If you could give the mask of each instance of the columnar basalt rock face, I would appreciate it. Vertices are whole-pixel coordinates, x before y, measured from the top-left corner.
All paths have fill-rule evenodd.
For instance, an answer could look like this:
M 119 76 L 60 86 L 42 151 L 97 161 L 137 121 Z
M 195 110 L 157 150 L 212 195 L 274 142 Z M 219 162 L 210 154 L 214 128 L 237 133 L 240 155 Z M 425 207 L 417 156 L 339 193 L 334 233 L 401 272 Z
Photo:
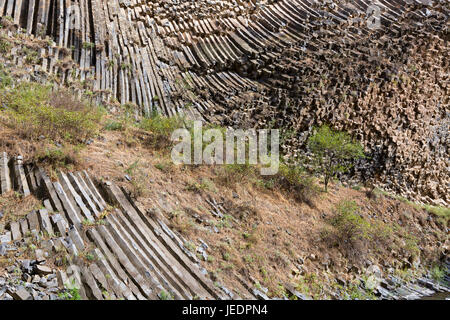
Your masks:
M 295 130 L 296 134 L 287 141 L 286 152 L 292 155 L 300 152 L 313 125 L 327 122 L 350 132 L 364 143 L 373 156 L 369 169 L 362 172 L 378 177 L 378 183 L 405 196 L 430 203 L 448 205 L 449 183 L 448 137 L 449 118 L 448 93 L 448 1 L 316 1 L 296 0 L 238 1 L 46 0 L 0 0 L 0 14 L 10 16 L 26 33 L 39 37 L 50 36 L 57 45 L 41 48 L 41 64 L 34 69 L 58 74 L 65 84 L 80 80 L 91 88 L 100 101 L 115 98 L 121 103 L 134 102 L 144 116 L 156 111 L 168 115 L 182 113 L 192 117 L 240 127 L 266 127 L 270 125 Z M 71 47 L 73 61 L 80 67 L 72 70 L 57 61 Z M 378 28 L 376 16 L 379 11 L 380 16 Z
M 19 157 L 9 157 L 6 153 L 0 152 L 0 164 L 0 195 L 8 194 L 12 190 L 24 196 L 32 194 L 41 198 L 45 208 L 30 212 L 19 221 L 11 221 L 8 226 L 9 231 L 0 233 L 1 257 L 5 254 L 7 249 L 18 241 L 28 238 L 31 234 L 39 238 L 47 238 L 47 251 L 55 253 L 67 252 L 70 264 L 66 271 L 60 270 L 62 288 L 71 286 L 70 280 L 80 287 L 80 294 L 83 299 L 119 299 L 136 300 L 165 298 L 182 299 L 230 299 L 225 288 L 221 289 L 214 284 L 200 266 L 197 257 L 185 247 L 185 243 L 179 234 L 167 227 L 162 217 L 150 216 L 140 211 L 124 191 L 113 183 L 95 184 L 86 171 L 73 173 L 58 172 L 58 181 L 52 181 L 44 170 L 32 164 L 23 164 Z M 242 298 L 250 299 L 256 297 L 248 291 Z

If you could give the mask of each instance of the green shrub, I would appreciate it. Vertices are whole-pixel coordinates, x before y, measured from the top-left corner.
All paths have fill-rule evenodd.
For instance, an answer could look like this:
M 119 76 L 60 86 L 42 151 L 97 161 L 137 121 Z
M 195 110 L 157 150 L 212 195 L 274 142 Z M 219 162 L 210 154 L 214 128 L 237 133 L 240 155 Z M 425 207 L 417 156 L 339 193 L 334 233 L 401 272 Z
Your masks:
M 227 164 L 218 170 L 218 180 L 224 185 L 231 186 L 237 183 L 241 184 L 245 182 L 251 183 L 268 190 L 280 190 L 289 194 L 297 201 L 304 202 L 313 207 L 312 199 L 317 195 L 318 191 L 314 183 L 313 177 L 309 174 L 300 166 L 290 165 L 284 163 L 280 163 L 279 170 L 275 175 L 268 176 L 264 176 L 260 174 L 258 165 L 252 165 L 247 162 L 244 164 Z
M 371 224 L 358 214 L 359 206 L 353 201 L 343 201 L 338 204 L 337 209 L 337 214 L 332 218 L 331 223 L 337 230 L 339 238 L 343 240 L 351 241 L 369 239 L 370 237 L 370 230 Z
M 191 191 L 197 193 L 201 193 L 201 191 L 208 190 L 213 190 L 214 187 L 206 182 L 201 182 L 199 183 L 194 181 L 192 182 L 188 182 L 186 188 L 187 191 Z
M 165 117 L 159 114 L 154 114 L 148 118 L 144 118 L 141 122 L 139 126 L 140 128 L 155 134 L 170 136 L 174 130 L 178 129 L 183 126 L 183 122 L 181 118 L 177 117 Z
M 372 239 L 372 229 L 370 223 L 358 214 L 359 206 L 353 201 L 348 201 L 344 200 L 337 205 L 335 215 L 328 220 L 332 227 L 325 227 L 321 234 L 323 240 L 332 245 L 335 245 L 341 248 L 349 259 L 355 262 L 359 261 L 363 258 L 369 244 Z
M 306 170 L 299 166 L 289 165 L 281 163 L 278 172 L 272 179 L 275 179 L 274 187 L 279 188 L 286 191 L 291 193 L 297 201 L 305 202 L 312 207 L 312 199 L 316 196 L 317 192 L 317 188 L 314 184 L 313 177 L 304 171 Z
M 168 148 L 172 145 L 171 136 L 173 132 L 177 129 L 182 128 L 184 125 L 183 119 L 179 117 L 165 117 L 158 114 L 154 113 L 151 117 L 143 119 L 139 125 L 139 128 L 149 132 L 150 136 L 147 141 L 147 144 L 157 149 L 163 149 Z
M 220 183 L 227 186 L 231 186 L 237 183 L 242 183 L 246 181 L 250 181 L 255 178 L 257 174 L 255 167 L 251 165 L 247 162 L 246 164 L 226 164 L 219 169 L 218 174 L 218 178 Z
M 124 125 L 123 122 L 115 121 L 108 121 L 105 126 L 105 130 L 112 131 L 122 131 L 124 129 Z
M 3 38 L 0 38 L 0 54 L 4 55 L 9 53 L 11 49 L 11 45 L 10 42 L 9 42 Z
M 4 95 L 3 103 L 7 106 L 5 111 L 8 117 L 7 125 L 8 124 L 26 138 L 35 139 L 41 136 L 55 140 L 60 139 L 74 143 L 83 142 L 94 135 L 98 130 L 98 125 L 103 114 L 96 108 L 87 104 L 82 101 L 75 100 L 69 92 L 63 91 L 52 92 L 51 87 L 35 83 L 21 83 L 16 87 L 9 91 L 2 92 Z
M 22 52 L 25 56 L 25 63 L 30 65 L 34 65 L 39 63 L 39 55 L 37 51 L 33 49 L 26 47 L 25 46 L 22 50 Z
M 174 298 L 170 293 L 164 290 L 162 290 L 159 295 L 159 298 L 162 300 L 173 300 Z
M 66 288 L 64 292 L 58 294 L 59 297 L 64 300 L 81 300 L 81 298 L 79 290 L 80 290 L 76 285 L 75 280 L 72 280 L 72 284 L 67 287 Z
M 83 42 L 82 47 L 83 45 L 83 49 L 91 49 L 95 48 L 95 44 L 93 43 L 87 42 Z
M 353 141 L 353 139 L 347 133 L 335 131 L 325 124 L 324 126 L 315 129 L 315 133 L 308 139 L 308 148 L 313 154 L 313 163 L 317 172 L 324 175 L 325 192 L 326 192 L 329 181 L 338 174 L 347 172 L 352 166 L 353 161 L 360 158 L 364 158 L 364 148 L 358 143 Z
M 367 251 L 367 248 L 370 247 L 375 250 L 379 250 L 391 247 L 398 237 L 405 241 L 403 249 L 407 251 L 412 255 L 418 254 L 417 239 L 402 228 L 388 225 L 382 221 L 373 219 L 369 220 L 360 215 L 360 209 L 355 201 L 342 200 L 336 207 L 336 214 L 330 218 L 329 222 L 332 228 L 325 228 L 322 232 L 322 238 L 326 241 L 333 245 L 337 245 L 344 249 L 350 259 L 361 260 Z
M 439 265 L 435 265 L 431 270 L 430 272 L 433 279 L 438 282 L 442 282 L 444 279 L 446 272 L 445 268 L 444 267 Z
M 348 283 L 350 284 L 344 288 L 344 292 L 345 294 L 344 299 L 349 300 L 376 300 L 376 296 L 375 295 L 372 291 L 363 289 L 361 287 L 359 284 L 352 283 Z
M 13 81 L 9 73 L 6 71 L 0 66 L 0 90 L 12 85 Z M 0 104 L 0 108 L 2 107 Z M 1 103 L 1 99 L 0 101 Z

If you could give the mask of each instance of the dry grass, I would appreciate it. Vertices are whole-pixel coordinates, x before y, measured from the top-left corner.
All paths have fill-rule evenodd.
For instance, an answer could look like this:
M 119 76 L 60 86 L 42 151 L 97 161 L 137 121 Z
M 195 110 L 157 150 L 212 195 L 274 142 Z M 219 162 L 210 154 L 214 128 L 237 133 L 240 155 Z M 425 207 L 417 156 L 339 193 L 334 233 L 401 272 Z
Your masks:
M 32 195 L 25 197 L 18 193 L 11 191 L 10 193 L 4 194 L 0 196 L 0 211 L 3 211 L 4 216 L 1 221 L 5 224 L 14 221 L 16 221 L 25 216 L 32 211 L 42 208 L 42 203 L 36 198 Z
M 174 229 L 182 234 L 189 236 L 193 236 L 197 234 L 197 230 L 196 225 L 193 218 L 186 213 L 185 211 L 181 210 L 175 210 L 170 213 L 169 219 L 170 223 L 170 227 Z
M 223 186 L 230 188 L 236 188 L 236 185 L 244 185 L 258 187 L 260 191 L 267 191 L 271 192 L 275 190 L 281 190 L 285 195 L 290 197 L 295 201 L 301 203 L 305 203 L 314 208 L 314 200 L 319 194 L 319 190 L 314 181 L 314 178 L 307 174 L 301 167 L 291 166 L 281 164 L 277 174 L 270 176 L 262 176 L 259 172 L 260 167 L 243 163 L 242 165 L 235 164 L 222 166 L 216 169 L 217 176 L 216 181 Z
M 18 139 L 14 129 L 4 127 L 0 127 L 0 134 L 2 137 L 0 140 L 0 151 L 6 151 L 10 157 L 19 155 L 23 156 L 25 163 L 34 163 L 46 169 L 50 174 L 57 169 L 71 170 L 80 170 L 85 169 L 89 166 L 81 155 L 82 146 L 74 146 L 69 144 L 59 147 L 58 147 L 46 140 L 38 141 L 32 141 L 24 139 Z
M 0 20 L 0 29 L 2 29 L 8 31 L 12 31 L 14 28 L 14 23 L 11 17 L 1 17 Z

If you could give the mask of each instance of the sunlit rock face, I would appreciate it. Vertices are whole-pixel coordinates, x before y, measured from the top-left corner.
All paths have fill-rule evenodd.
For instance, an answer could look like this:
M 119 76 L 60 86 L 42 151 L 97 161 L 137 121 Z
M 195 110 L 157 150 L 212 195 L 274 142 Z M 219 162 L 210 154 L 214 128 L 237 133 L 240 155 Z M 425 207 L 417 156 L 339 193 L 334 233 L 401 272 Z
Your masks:
M 220 1 L 64 0 L 0 0 L 0 14 L 11 17 L 21 31 L 37 37 L 50 37 L 55 43 L 41 48 L 41 63 L 32 71 L 54 73 L 67 85 L 80 81 L 94 92 L 99 102 L 114 99 L 123 104 L 131 102 L 139 106 L 139 112 L 145 116 L 155 111 L 168 115 L 180 114 L 237 127 L 261 127 L 274 126 L 291 130 L 284 150 L 291 155 L 301 153 L 311 128 L 315 125 L 326 123 L 350 132 L 364 143 L 373 158 L 360 166 L 359 174 L 376 177 L 379 184 L 405 196 L 430 203 L 447 205 L 450 185 L 448 147 L 449 142 L 448 65 L 448 1 L 308 1 L 304 0 L 274 1 Z M 75 70 L 57 62 L 63 50 L 72 49 L 72 58 L 79 67 Z

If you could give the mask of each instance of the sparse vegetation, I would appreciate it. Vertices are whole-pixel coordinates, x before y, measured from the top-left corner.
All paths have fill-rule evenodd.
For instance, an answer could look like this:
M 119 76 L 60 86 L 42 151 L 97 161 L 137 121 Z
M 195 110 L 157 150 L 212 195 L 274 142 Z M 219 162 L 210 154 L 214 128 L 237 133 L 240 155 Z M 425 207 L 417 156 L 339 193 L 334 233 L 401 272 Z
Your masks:
M 162 290 L 159 295 L 159 298 L 162 300 L 172 300 L 175 298 L 170 293 L 164 290 Z
M 192 218 L 188 216 L 184 210 L 175 210 L 170 213 L 170 226 L 182 234 L 187 235 L 185 234 L 190 234 L 194 233 L 197 229 L 197 227 L 195 223 L 192 219 Z M 186 242 L 184 246 L 187 246 L 189 250 L 194 249 L 192 242 Z
M 301 166 L 289 165 L 281 163 L 280 165 L 279 172 L 274 176 L 265 178 L 266 183 L 269 181 L 270 185 L 266 184 L 266 188 L 273 189 L 280 189 L 292 194 L 297 201 L 304 202 L 313 207 L 313 198 L 317 195 L 318 191 L 313 179 Z
M 95 44 L 93 43 L 88 42 L 84 42 L 82 45 L 83 49 L 93 49 L 95 48 Z
M 199 182 L 194 181 L 190 182 L 187 183 L 186 190 L 191 191 L 197 193 L 199 193 L 206 190 L 215 192 L 216 191 L 216 187 L 213 181 L 209 180 L 211 179 L 204 178 Z
M 419 210 L 423 209 L 432 214 L 436 216 L 438 220 L 442 223 L 443 226 L 448 226 L 450 219 L 450 208 L 443 207 L 439 206 L 427 205 L 416 203 L 398 195 L 388 193 L 388 192 L 379 189 L 375 189 L 374 192 L 377 194 L 381 194 L 387 197 L 393 198 L 405 203 Z
M 172 172 L 174 170 L 175 166 L 171 161 L 162 161 L 155 164 L 155 168 L 163 172 L 168 173 Z
M 300 202 L 304 202 L 313 207 L 313 199 L 318 194 L 318 190 L 314 183 L 314 178 L 306 172 L 303 168 L 299 166 L 281 163 L 277 174 L 270 176 L 264 176 L 259 173 L 259 166 L 247 164 L 232 164 L 223 166 L 217 170 L 217 179 L 220 184 L 231 187 L 237 184 L 247 183 L 268 190 L 278 190 L 290 195 L 296 200 Z
M 296 289 L 300 292 L 307 295 L 314 299 L 319 299 L 322 297 L 323 293 L 323 284 L 317 276 L 318 275 L 312 274 L 305 274 L 304 276 L 300 277 L 300 278 L 297 283 Z
M 82 225 L 85 227 L 93 227 L 101 225 L 105 225 L 107 224 L 106 220 L 102 219 L 97 220 L 93 221 L 86 219 L 85 218 L 82 222 Z
M 359 208 L 355 201 L 344 201 L 339 203 L 337 207 L 337 214 L 331 219 L 331 224 L 338 229 L 339 237 L 342 241 L 349 241 L 351 242 L 359 240 L 367 239 L 370 235 L 370 226 L 369 222 L 362 217 L 358 212 Z
M 332 245 L 336 245 L 343 249 L 349 259 L 360 261 L 367 252 L 368 247 L 385 246 L 394 241 L 394 230 L 387 225 L 380 221 L 372 221 L 364 217 L 361 213 L 361 208 L 353 201 L 344 200 L 337 205 L 335 215 L 330 218 L 329 222 L 332 228 L 325 228 L 322 233 L 322 238 Z M 406 239 L 411 239 L 411 247 L 405 249 L 411 251 L 415 251 L 414 242 L 412 237 L 408 233 L 404 232 L 403 237 Z
M 59 297 L 64 300 L 81 300 L 81 295 L 80 297 L 79 289 L 75 284 L 75 280 L 73 280 L 71 285 L 70 288 L 66 288 L 64 292 L 60 293 L 59 292 Z
M 131 193 L 134 198 L 137 198 L 146 195 L 148 190 L 146 182 L 146 179 L 148 176 L 139 161 L 134 161 L 125 171 L 125 173 L 130 176 L 127 178 L 132 180 L 129 181 L 132 187 Z
M 446 272 L 445 267 L 444 267 L 440 265 L 435 265 L 431 270 L 430 272 L 433 279 L 438 282 L 442 282 L 444 279 Z
M 105 130 L 112 131 L 120 131 L 124 130 L 124 123 L 119 121 L 109 121 L 104 125 Z
M 438 220 L 441 221 L 444 226 L 448 226 L 449 225 L 450 217 L 450 208 L 441 207 L 428 205 L 424 205 L 423 208 L 429 212 L 437 216 Z
M 376 297 L 372 291 L 364 289 L 360 286 L 359 281 L 355 283 L 349 283 L 347 286 L 343 287 L 342 293 L 345 300 L 374 300 L 377 298 Z
M 0 54 L 7 54 L 9 53 L 11 49 L 11 45 L 9 41 L 8 41 L 2 37 L 0 37 Z
M 35 49 L 31 48 L 25 47 L 22 50 L 22 52 L 25 57 L 25 63 L 29 65 L 33 65 L 38 63 L 40 58 L 38 53 Z
M 0 220 L 2 222 L 7 222 L 16 221 L 24 216 L 34 210 L 40 209 L 43 207 L 42 202 L 32 195 L 25 197 L 21 194 L 17 192 L 10 192 L 4 194 L 0 196 L 0 213 L 1 211 L 3 216 Z
M 12 85 L 13 81 L 8 71 L 2 68 L 4 67 L 0 66 L 0 90 L 1 90 Z M 3 107 L 2 104 L 1 106 L 0 104 L 0 111 Z
M 61 168 L 72 169 L 76 165 L 82 162 L 79 154 L 81 147 L 77 146 L 72 147 L 50 148 L 36 152 L 36 159 L 39 163 L 43 163 L 48 165 L 53 168 Z

